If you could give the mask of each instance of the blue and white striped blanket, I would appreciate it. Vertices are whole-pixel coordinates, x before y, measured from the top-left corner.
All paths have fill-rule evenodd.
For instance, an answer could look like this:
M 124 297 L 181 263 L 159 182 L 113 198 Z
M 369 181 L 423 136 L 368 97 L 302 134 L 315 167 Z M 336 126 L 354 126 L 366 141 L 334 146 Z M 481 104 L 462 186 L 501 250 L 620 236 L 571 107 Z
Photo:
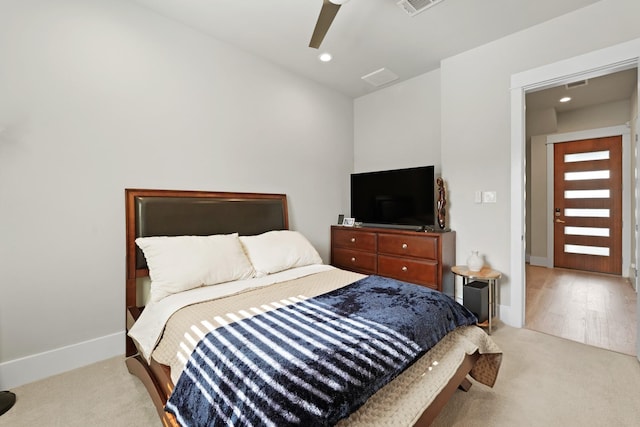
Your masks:
M 284 426 L 293 425 L 316 426 L 332 425 L 354 411 L 379 389 L 394 378 L 457 326 L 474 324 L 477 320 L 473 314 L 444 294 L 419 286 L 377 276 L 369 276 L 352 284 L 328 293 L 218 328 L 205 336 L 193 352 L 166 406 L 183 426 Z

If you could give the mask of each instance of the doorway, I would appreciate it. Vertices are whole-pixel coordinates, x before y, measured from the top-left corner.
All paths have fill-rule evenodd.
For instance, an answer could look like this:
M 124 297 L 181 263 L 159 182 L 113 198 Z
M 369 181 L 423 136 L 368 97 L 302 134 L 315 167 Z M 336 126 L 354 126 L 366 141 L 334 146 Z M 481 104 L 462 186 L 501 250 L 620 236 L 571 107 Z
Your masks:
M 622 263 L 623 252 L 629 259 L 631 226 L 631 185 L 627 185 L 623 198 L 622 182 L 631 182 L 629 128 L 624 125 L 553 134 L 556 129 L 567 130 L 568 124 L 584 122 L 586 127 L 595 124 L 625 123 L 631 116 L 631 95 L 636 86 L 637 77 L 635 68 L 590 81 L 596 91 L 599 84 L 605 84 L 612 98 L 603 104 L 581 105 L 571 110 L 564 106 L 564 113 L 570 116 L 567 121 L 560 111 L 554 128 L 547 127 L 548 137 L 531 138 L 527 152 L 527 204 L 527 234 L 526 299 L 525 328 L 628 354 L 636 354 L 635 294 L 628 280 L 621 276 L 629 271 L 629 262 Z M 543 106 L 541 99 L 547 96 L 544 91 L 533 96 L 532 106 Z M 567 95 L 554 88 L 552 98 Z M 536 129 L 535 114 L 529 114 L 532 128 Z M 584 115 L 590 120 L 575 120 Z M 626 223 L 624 240 L 622 223 Z M 616 275 L 591 274 L 604 272 Z M 595 116 L 603 117 L 599 123 Z
M 517 74 L 513 75 L 511 80 L 512 120 L 512 167 L 511 192 L 512 196 L 511 209 L 511 265 L 512 283 L 517 284 L 513 288 L 510 296 L 511 304 L 508 308 L 506 317 L 510 319 L 511 324 L 524 326 L 525 320 L 526 283 L 525 274 L 525 211 L 525 179 L 524 172 L 527 165 L 525 161 L 525 92 L 540 90 L 572 82 L 580 79 L 597 77 L 615 72 L 637 67 L 640 54 L 640 38 L 632 41 Z M 632 117 L 630 124 L 633 133 L 635 134 L 636 118 Z M 632 235 L 634 244 L 638 241 L 637 234 L 635 230 Z M 637 265 L 637 256 L 633 255 L 632 261 Z M 637 188 L 636 182 L 631 182 L 633 190 Z M 637 212 L 637 198 L 634 203 Z M 628 254 L 637 254 L 636 250 Z M 637 115 L 637 104 L 634 108 Z M 635 91 L 637 95 L 637 85 Z

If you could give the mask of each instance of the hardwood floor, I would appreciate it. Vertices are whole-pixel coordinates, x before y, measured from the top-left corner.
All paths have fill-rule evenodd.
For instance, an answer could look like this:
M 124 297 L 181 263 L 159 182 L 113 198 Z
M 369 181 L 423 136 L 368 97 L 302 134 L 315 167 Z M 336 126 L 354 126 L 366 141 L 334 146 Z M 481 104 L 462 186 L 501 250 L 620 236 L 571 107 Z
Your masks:
M 526 265 L 526 328 L 626 354 L 636 356 L 636 300 L 637 296 L 629 281 L 623 277 L 565 269 L 539 267 Z

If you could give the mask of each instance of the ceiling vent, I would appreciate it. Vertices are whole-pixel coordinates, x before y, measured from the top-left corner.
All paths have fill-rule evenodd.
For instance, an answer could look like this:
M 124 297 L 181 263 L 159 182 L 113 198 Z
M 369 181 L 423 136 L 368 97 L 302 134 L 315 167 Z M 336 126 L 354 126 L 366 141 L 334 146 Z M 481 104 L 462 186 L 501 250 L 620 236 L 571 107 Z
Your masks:
M 399 76 L 393 72 L 385 68 L 380 69 L 361 77 L 361 79 L 374 86 L 377 87 L 384 85 L 392 81 L 396 80 Z
M 423 11 L 445 0 L 401 0 L 397 2 L 398 6 L 406 12 L 409 16 L 414 16 Z
M 569 83 L 565 85 L 566 89 L 571 89 L 588 85 L 588 80 L 581 80 L 575 82 Z

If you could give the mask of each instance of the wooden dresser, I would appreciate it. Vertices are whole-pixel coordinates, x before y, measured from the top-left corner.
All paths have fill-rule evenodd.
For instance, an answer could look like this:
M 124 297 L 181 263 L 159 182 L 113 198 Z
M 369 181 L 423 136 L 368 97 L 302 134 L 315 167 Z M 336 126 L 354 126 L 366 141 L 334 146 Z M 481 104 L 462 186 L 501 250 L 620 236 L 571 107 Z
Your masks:
M 331 264 L 336 267 L 365 274 L 375 274 L 421 285 L 453 295 L 454 285 L 454 277 L 450 268 L 455 265 L 455 232 L 431 233 L 381 228 L 331 226 Z

